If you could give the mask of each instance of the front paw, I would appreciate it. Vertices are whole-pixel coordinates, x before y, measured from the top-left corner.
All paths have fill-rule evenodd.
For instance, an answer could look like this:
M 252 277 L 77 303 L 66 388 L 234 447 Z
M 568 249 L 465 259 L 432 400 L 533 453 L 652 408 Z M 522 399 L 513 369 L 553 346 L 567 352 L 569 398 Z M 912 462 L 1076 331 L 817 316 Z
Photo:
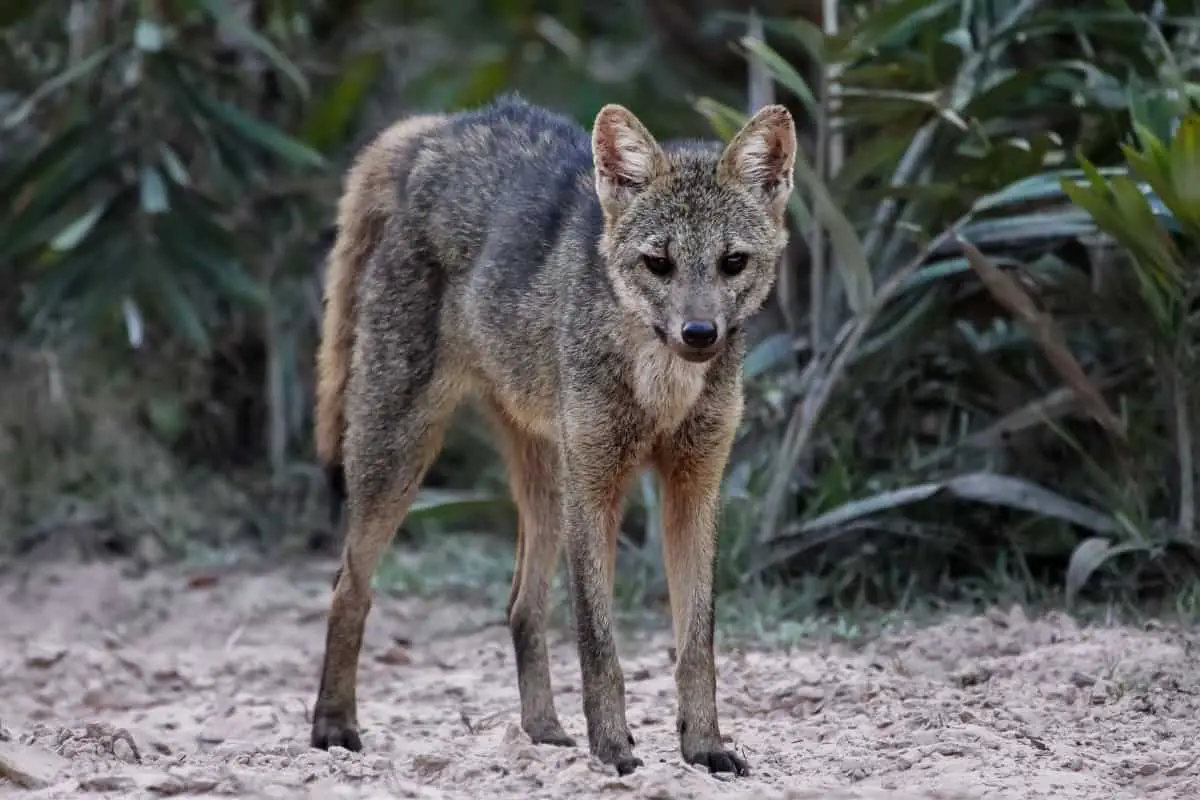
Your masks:
M 357 725 L 351 714 L 341 713 L 328 713 L 318 707 L 313 719 L 310 737 L 311 747 L 327 751 L 330 747 L 339 746 L 354 752 L 361 752 L 362 744 Z
M 323 750 L 327 750 L 334 746 L 339 746 L 353 752 L 361 752 L 362 748 L 361 738 L 355 725 L 351 724 L 339 725 L 323 719 L 317 719 L 312 726 L 310 741 L 312 747 Z
M 731 773 L 738 776 L 745 776 L 750 773 L 746 761 L 728 749 L 721 748 L 702 750 L 689 754 L 685 754 L 685 761 L 690 764 L 706 767 L 710 773 Z
M 747 775 L 749 771 L 745 760 L 723 746 L 719 731 L 714 724 L 697 730 L 698 726 L 689 725 L 687 721 L 681 718 L 679 722 L 680 748 L 684 761 L 689 764 L 702 766 L 708 769 L 710 773 L 729 773 L 739 776 Z
M 620 757 L 611 762 L 615 767 L 619 777 L 630 775 L 637 769 L 645 765 L 641 758 L 631 755 L 628 756 Z
M 627 731 L 618 735 L 598 737 L 591 749 L 594 754 L 601 762 L 615 766 L 618 776 L 625 776 L 630 774 L 640 767 L 644 766 L 644 762 L 632 754 L 633 736 Z
M 544 744 L 563 747 L 575 747 L 576 743 L 573 737 L 569 736 L 556 718 L 547 718 L 524 723 L 523 728 L 530 737 L 534 744 Z

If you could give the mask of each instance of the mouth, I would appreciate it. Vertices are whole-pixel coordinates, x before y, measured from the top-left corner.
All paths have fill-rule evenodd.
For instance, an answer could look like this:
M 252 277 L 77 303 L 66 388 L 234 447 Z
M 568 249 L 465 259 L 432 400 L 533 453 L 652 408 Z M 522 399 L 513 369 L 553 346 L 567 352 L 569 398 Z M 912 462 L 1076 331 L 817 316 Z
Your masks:
M 673 352 L 682 359 L 691 363 L 705 363 L 715 357 L 720 349 L 719 345 L 710 348 L 699 350 L 691 348 L 681 347 L 672 347 Z
M 670 340 L 666 333 L 665 329 L 658 325 L 653 325 L 653 329 L 659 340 L 671 350 L 673 354 L 691 363 L 703 363 L 709 361 L 719 353 L 723 342 L 718 342 L 706 348 L 693 348 Z

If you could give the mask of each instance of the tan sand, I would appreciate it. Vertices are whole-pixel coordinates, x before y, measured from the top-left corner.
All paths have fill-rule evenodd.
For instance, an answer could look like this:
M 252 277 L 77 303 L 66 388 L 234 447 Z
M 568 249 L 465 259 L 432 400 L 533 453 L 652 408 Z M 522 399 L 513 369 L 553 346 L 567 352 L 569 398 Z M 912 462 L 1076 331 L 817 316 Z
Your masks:
M 509 798 L 743 798 L 753 800 L 837 798 L 1075 800 L 1200 797 L 1200 665 L 1193 637 L 1156 626 L 1081 628 L 1063 613 L 1029 621 L 1019 608 L 884 637 L 863 646 L 816 644 L 788 652 L 721 652 L 718 659 L 723 730 L 752 765 L 749 778 L 720 780 L 680 762 L 674 730 L 674 692 L 665 634 L 621 637 L 630 721 L 645 768 L 622 779 L 578 749 L 533 746 L 519 729 L 518 697 L 508 635 L 495 610 L 427 600 L 378 598 L 368 625 L 359 690 L 365 753 L 309 749 L 307 715 L 315 691 L 332 565 L 197 579 L 175 570 L 125 578 L 119 565 L 58 564 L 2 579 L 0 622 L 0 752 L 45 787 L 31 792 L 0 778 L 0 795 L 53 798 L 194 796 L 466 799 Z M 578 666 L 569 635 L 554 631 L 553 668 L 559 707 L 567 731 L 586 742 L 580 703 Z

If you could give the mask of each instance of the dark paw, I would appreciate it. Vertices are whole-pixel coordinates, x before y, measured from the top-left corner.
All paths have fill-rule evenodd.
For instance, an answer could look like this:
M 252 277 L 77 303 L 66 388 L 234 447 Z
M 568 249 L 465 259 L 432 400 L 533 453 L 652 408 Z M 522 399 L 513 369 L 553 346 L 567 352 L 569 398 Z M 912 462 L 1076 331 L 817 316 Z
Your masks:
M 311 746 L 318 749 L 327 750 L 331 747 L 338 746 L 354 752 L 360 752 L 362 748 L 362 742 L 356 727 L 352 724 L 339 725 L 317 717 L 313 724 L 311 735 Z
M 625 776 L 631 774 L 638 768 L 645 764 L 641 759 L 634 756 L 619 757 L 613 762 L 619 776 Z
M 533 743 L 571 748 L 576 747 L 577 743 L 575 739 L 569 735 L 563 733 L 559 735 L 549 735 L 535 739 Z
M 706 767 L 710 773 L 732 773 L 739 776 L 744 776 L 749 774 L 748 766 L 744 760 L 729 750 L 717 749 L 719 750 L 704 751 L 693 754 L 686 759 L 688 763 Z
M 626 731 L 623 735 L 619 734 L 610 739 L 603 740 L 591 750 L 603 763 L 614 765 L 619 776 L 628 775 L 645 764 L 642 760 L 633 755 L 632 750 L 633 737 Z
M 564 731 L 560 724 L 556 722 L 552 724 L 532 725 L 525 729 L 534 744 L 543 744 L 562 747 L 576 747 L 576 741 Z

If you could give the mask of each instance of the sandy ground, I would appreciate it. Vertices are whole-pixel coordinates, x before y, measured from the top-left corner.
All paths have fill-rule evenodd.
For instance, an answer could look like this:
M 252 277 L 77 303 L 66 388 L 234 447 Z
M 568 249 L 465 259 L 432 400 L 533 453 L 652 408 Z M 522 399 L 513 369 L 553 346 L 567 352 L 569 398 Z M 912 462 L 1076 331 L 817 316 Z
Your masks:
M 307 715 L 315 690 L 332 565 L 215 577 L 167 571 L 132 579 L 116 565 L 58 565 L 2 578 L 0 624 L 0 751 L 45 783 L 32 792 L 0 778 L 0 797 L 156 797 L 161 796 L 483 798 L 806 798 L 1057 798 L 1199 798 L 1200 673 L 1193 636 L 1159 628 L 1081 628 L 1063 614 L 1030 621 L 1019 608 L 884 637 L 862 646 L 815 644 L 789 652 L 723 651 L 718 659 L 723 730 L 752 767 L 748 778 L 722 780 L 681 764 L 676 747 L 669 641 L 663 634 L 621 637 L 632 729 L 646 767 L 621 780 L 581 750 L 532 745 L 519 728 L 518 700 L 508 634 L 493 610 L 432 601 L 378 599 L 368 626 L 359 690 L 365 753 L 308 749 Z M 576 657 L 566 631 L 558 630 L 552 656 L 559 709 L 568 732 L 585 742 Z

